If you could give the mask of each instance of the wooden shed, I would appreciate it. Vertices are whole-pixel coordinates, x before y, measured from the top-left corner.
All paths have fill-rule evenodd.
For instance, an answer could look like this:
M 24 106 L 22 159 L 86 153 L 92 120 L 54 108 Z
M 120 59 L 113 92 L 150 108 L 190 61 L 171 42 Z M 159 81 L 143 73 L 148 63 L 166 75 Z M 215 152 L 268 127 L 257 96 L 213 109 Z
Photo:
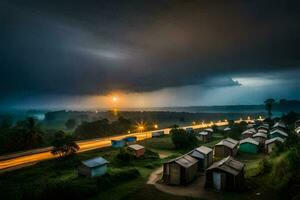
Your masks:
M 223 159 L 217 162 L 216 162 L 210 167 L 206 170 L 206 178 L 205 187 L 209 188 L 213 188 L 217 190 L 238 190 L 242 188 L 244 184 L 244 164 L 240 162 L 235 160 L 231 157 L 230 156 L 228 157 Z
M 259 132 L 253 135 L 253 139 L 259 143 L 259 145 L 264 145 L 265 143 L 265 141 L 267 138 L 268 137 L 267 134 Z
M 214 156 L 217 157 L 223 157 L 232 156 L 236 156 L 237 152 L 238 145 L 238 141 L 235 140 L 230 138 L 226 138 L 221 141 L 214 146 Z
M 187 133 L 194 133 L 194 129 L 191 127 L 186 127 L 185 130 Z
M 281 129 L 279 128 L 275 128 L 277 129 L 273 129 L 270 133 L 270 138 L 274 138 L 279 137 L 283 139 L 286 139 L 288 137 L 288 133 Z
M 284 139 L 283 139 L 279 137 L 274 137 L 276 138 L 272 138 L 265 141 L 265 149 L 267 153 L 271 153 L 276 146 L 276 145 L 280 143 L 284 143 Z
M 111 140 L 112 147 L 115 148 L 121 148 L 125 146 L 125 141 L 123 140 Z
M 251 138 L 256 132 L 256 130 L 254 129 L 249 129 L 245 130 L 244 132 L 242 132 L 241 136 L 242 134 L 242 139 Z
M 278 122 L 274 124 L 273 129 L 281 128 L 282 129 L 286 130 L 287 128 L 286 124 L 283 122 Z
M 103 158 L 102 157 L 99 157 L 91 159 L 84 161 L 82 161 L 78 168 L 77 167 L 78 175 L 81 175 L 89 177 L 94 177 L 101 176 L 105 174 L 107 170 L 107 165 L 109 162 Z
M 134 153 L 134 154 L 137 158 L 142 156 L 143 154 L 144 156 L 145 151 L 145 147 L 141 145 L 137 144 L 132 144 L 134 145 L 129 145 L 128 148 L 128 150 Z
M 247 138 L 242 140 L 238 143 L 240 144 L 239 149 L 240 152 L 248 153 L 252 154 L 256 154 L 258 151 L 259 142 L 258 142 L 251 138 Z
M 197 132 L 196 137 L 197 139 L 202 142 L 207 142 L 209 139 L 209 133 L 205 131 L 202 131 L 198 133 Z
M 202 170 L 200 171 L 207 169 L 213 162 L 213 150 L 210 148 L 203 146 L 201 146 L 193 150 L 189 153 L 189 155 L 198 160 L 198 170 Z
M 214 130 L 211 128 L 207 128 L 203 130 L 206 132 L 208 132 L 208 137 L 211 138 L 213 134 Z
M 150 134 L 152 134 L 152 137 L 160 137 L 164 135 L 164 130 L 160 130 L 158 131 L 154 131 Z
M 137 138 L 138 137 L 132 136 L 128 137 L 127 137 L 123 139 L 126 143 L 129 143 L 136 142 Z
M 197 171 L 197 166 L 198 160 L 186 154 L 175 159 L 169 161 L 163 164 L 163 179 L 165 183 L 173 185 L 186 185 L 193 181 L 195 179 Z

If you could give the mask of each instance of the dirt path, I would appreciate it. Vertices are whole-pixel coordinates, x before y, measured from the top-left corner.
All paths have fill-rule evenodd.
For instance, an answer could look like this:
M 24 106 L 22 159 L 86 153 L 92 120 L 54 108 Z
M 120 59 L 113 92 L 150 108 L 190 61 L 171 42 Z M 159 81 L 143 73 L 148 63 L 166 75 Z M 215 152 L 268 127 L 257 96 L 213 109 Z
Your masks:
M 162 177 L 163 169 L 161 166 L 160 168 L 154 171 L 149 177 L 147 184 L 150 184 L 155 186 L 155 188 L 163 192 L 178 196 L 192 197 L 195 198 L 204 198 L 213 199 L 217 196 L 212 192 L 206 191 L 204 188 L 205 181 L 205 177 L 204 175 L 200 176 L 188 186 L 173 186 L 162 183 L 160 181 Z

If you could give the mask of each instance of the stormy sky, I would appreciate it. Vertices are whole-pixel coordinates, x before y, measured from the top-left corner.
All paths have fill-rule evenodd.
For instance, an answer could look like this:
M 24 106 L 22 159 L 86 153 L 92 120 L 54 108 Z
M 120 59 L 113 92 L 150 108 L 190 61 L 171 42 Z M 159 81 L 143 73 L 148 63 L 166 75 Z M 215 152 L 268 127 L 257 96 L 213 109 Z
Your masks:
M 252 104 L 261 103 L 265 98 L 272 97 L 277 98 L 300 99 L 299 87 L 300 57 L 299 53 L 300 39 L 300 4 L 295 1 L 227 1 L 223 4 L 219 1 L 133 0 L 126 1 L 106 0 L 73 1 L 69 0 L 0 0 L 0 106 L 49 107 L 110 107 L 108 97 L 115 95 L 122 97 L 119 107 L 134 107 L 237 104 Z

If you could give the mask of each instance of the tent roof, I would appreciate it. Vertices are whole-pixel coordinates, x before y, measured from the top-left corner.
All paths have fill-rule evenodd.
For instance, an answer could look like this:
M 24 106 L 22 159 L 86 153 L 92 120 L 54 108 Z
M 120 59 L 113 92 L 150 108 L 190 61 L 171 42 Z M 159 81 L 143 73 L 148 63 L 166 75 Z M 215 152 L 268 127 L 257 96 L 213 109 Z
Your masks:
M 218 169 L 234 175 L 236 176 L 237 175 L 242 171 L 245 165 L 242 163 L 236 160 L 235 160 L 230 156 L 228 157 L 223 159 L 217 162 L 216 162 L 207 169 L 208 170 Z
M 101 157 L 97 157 L 95 158 L 83 161 L 82 160 L 82 164 L 90 168 L 91 168 L 104 165 L 109 163 L 108 161 Z

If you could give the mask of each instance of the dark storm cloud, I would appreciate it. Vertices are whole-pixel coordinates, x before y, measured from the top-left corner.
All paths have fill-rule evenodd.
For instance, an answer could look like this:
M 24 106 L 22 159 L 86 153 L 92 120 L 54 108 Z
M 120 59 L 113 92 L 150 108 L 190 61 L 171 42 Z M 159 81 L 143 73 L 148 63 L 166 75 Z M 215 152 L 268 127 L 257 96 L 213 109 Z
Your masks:
M 296 1 L 243 1 L 243 3 L 224 3 L 208 1 L 76 1 L 49 1 L 34 0 L 30 1 L 1 1 L 0 8 L 1 31 L 0 36 L 0 87 L 3 97 L 19 95 L 26 96 L 41 94 L 102 94 L 112 90 L 139 91 L 149 91 L 163 88 L 198 84 L 206 86 L 235 86 L 240 84 L 230 79 L 233 75 L 271 72 L 285 70 L 293 71 L 299 69 L 299 55 L 297 50 L 300 44 L 300 7 Z

